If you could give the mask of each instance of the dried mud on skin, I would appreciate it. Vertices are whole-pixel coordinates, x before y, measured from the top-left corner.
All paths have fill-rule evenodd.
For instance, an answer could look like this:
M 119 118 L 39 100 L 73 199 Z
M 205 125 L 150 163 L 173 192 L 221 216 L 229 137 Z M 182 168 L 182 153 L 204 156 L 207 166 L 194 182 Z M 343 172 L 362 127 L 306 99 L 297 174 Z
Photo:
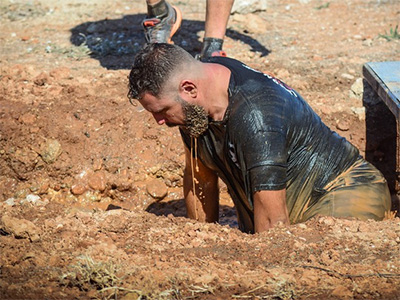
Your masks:
M 42 0 L 34 4 L 6 1 L 0 5 L 1 30 L 0 91 L 0 299 L 400 299 L 400 219 L 393 213 L 383 222 L 333 219 L 329 217 L 317 217 L 305 223 L 254 235 L 242 234 L 237 228 L 234 209 L 223 184 L 221 190 L 220 224 L 202 224 L 185 218 L 182 188 L 184 152 L 177 129 L 157 125 L 139 104 L 130 105 L 127 96 L 127 78 L 132 57 L 143 41 L 140 24 L 145 9 L 145 1 L 121 1 L 110 5 L 109 1 L 66 1 L 61 3 Z M 366 155 L 362 86 L 360 91 L 361 66 L 364 62 L 399 59 L 399 40 L 388 41 L 378 36 L 396 25 L 400 8 L 396 1 L 346 1 L 325 5 L 319 1 L 294 1 L 268 1 L 268 10 L 247 15 L 243 13 L 231 16 L 225 47 L 229 55 L 265 72 L 272 73 L 299 91 L 332 129 L 347 138 Z M 204 2 L 179 3 L 186 19 L 174 42 L 194 54 L 200 48 Z M 373 161 L 384 163 L 388 158 L 384 149 L 391 130 L 384 129 L 369 155 Z M 398 205 L 397 197 L 393 194 L 393 203 Z

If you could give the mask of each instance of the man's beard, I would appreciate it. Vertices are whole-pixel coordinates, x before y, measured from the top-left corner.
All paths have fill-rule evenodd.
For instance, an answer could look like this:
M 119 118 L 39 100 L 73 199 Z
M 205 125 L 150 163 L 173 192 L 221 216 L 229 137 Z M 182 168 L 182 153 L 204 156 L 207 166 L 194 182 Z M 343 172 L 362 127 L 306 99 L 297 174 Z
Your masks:
M 191 104 L 187 102 L 178 96 L 177 99 L 178 102 L 181 103 L 184 116 L 184 120 L 185 124 L 184 127 L 189 131 L 189 135 L 196 138 L 203 134 L 208 128 L 209 124 L 209 118 L 208 114 L 202 106 L 198 105 Z

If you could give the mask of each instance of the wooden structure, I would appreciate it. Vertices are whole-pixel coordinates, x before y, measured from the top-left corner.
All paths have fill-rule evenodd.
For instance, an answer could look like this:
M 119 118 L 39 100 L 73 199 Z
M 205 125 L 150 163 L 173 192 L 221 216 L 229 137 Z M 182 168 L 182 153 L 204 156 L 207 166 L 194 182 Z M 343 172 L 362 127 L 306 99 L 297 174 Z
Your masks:
M 374 62 L 366 63 L 363 67 L 363 75 L 365 79 L 394 116 L 396 121 L 396 128 L 397 134 L 396 138 L 395 163 L 395 191 L 400 193 L 400 61 L 392 61 L 390 62 Z

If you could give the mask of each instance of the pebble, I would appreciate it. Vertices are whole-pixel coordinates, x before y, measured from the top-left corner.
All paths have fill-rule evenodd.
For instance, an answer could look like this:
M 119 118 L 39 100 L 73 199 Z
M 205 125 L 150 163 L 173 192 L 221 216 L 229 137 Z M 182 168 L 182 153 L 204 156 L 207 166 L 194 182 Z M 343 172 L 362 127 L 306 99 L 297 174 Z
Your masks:
M 358 98 L 362 98 L 363 92 L 364 91 L 363 80 L 362 78 L 357 78 L 356 80 L 351 87 L 350 91 L 351 89 L 352 94 Z
M 61 145 L 58 140 L 52 139 L 48 139 L 44 145 L 42 147 L 41 152 L 40 154 L 43 160 L 44 161 L 48 164 L 50 164 L 54 163 L 61 154 L 62 153 L 62 149 Z
M 81 195 L 87 191 L 87 186 L 85 184 L 81 183 L 78 183 L 74 185 L 71 188 L 71 193 L 74 195 Z
M 15 198 L 8 198 L 4 203 L 7 205 L 11 206 L 15 206 L 16 205 Z
M 234 14 L 234 13 L 243 14 L 253 13 L 257 11 L 265 11 L 267 8 L 267 1 L 263 0 L 242 0 L 240 1 L 234 1 L 234 2 L 231 13 Z
M 338 120 L 337 125 L 336 123 L 336 128 L 342 131 L 348 131 L 350 127 L 349 128 L 349 123 L 345 120 Z
M 46 206 L 44 205 L 48 204 L 48 200 L 42 201 L 39 195 L 30 194 L 29 195 L 28 194 L 24 200 L 21 200 L 21 204 L 28 203 L 32 204 L 36 206 Z
M 365 107 L 351 107 L 351 111 L 357 116 L 360 121 L 364 121 L 365 120 L 366 110 L 365 112 Z
M 97 190 L 101 192 L 102 192 L 105 190 L 107 181 L 106 178 L 105 173 L 100 171 L 101 172 L 95 172 L 94 174 L 90 175 L 88 181 L 89 187 L 93 189 L 93 190 Z
M 168 189 L 165 183 L 160 179 L 154 179 L 147 183 L 146 188 L 147 192 L 155 199 L 160 200 L 164 198 L 167 194 L 168 193 Z
M 342 73 L 344 74 L 341 74 L 341 77 L 349 80 L 353 80 L 354 78 L 354 76 L 350 74 L 346 73 Z

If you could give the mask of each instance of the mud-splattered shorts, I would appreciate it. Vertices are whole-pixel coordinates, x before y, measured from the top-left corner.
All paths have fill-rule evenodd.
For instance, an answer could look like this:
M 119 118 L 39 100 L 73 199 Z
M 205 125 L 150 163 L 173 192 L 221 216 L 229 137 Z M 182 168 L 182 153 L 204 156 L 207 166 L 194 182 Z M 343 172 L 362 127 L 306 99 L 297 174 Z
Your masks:
M 390 193 L 385 179 L 379 170 L 376 169 L 373 165 L 361 158 L 359 158 L 351 167 L 342 173 L 335 179 L 323 188 L 327 192 L 312 206 L 305 208 L 299 220 L 294 221 L 297 223 L 305 221 L 316 215 L 323 215 L 337 217 L 354 217 L 363 220 L 370 219 L 381 220 L 385 217 L 385 213 L 389 212 L 391 208 L 391 202 Z

